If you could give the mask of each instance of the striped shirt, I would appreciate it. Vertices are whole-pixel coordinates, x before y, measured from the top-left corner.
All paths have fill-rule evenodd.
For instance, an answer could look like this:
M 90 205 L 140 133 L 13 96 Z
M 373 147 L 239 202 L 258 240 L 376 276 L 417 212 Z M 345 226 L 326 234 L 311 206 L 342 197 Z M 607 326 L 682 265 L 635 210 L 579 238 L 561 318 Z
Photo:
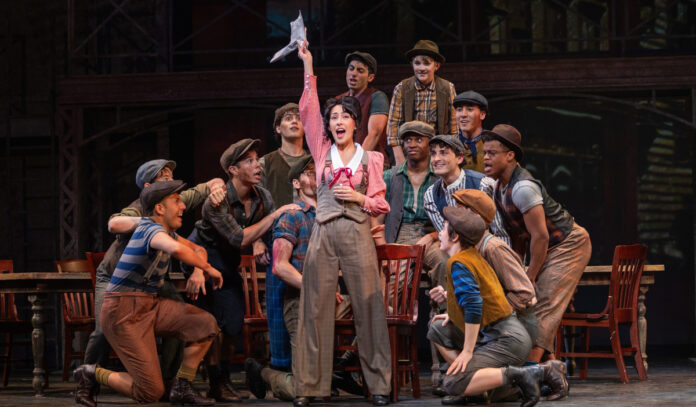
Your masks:
M 118 262 L 105 292 L 136 292 L 157 293 L 161 285 L 165 274 L 168 270 L 170 261 L 170 255 L 164 252 L 149 279 L 144 282 L 144 277 L 151 264 L 156 258 L 160 251 L 150 248 L 151 239 L 160 232 L 167 233 L 164 227 L 150 218 L 142 217 Z M 172 238 L 176 238 L 176 233 L 168 233 Z
M 482 319 L 482 311 L 483 301 L 480 292 L 479 286 L 471 271 L 460 262 L 453 262 L 451 270 L 451 275 L 455 297 L 459 306 L 464 308 L 465 322 L 471 324 L 480 324 Z

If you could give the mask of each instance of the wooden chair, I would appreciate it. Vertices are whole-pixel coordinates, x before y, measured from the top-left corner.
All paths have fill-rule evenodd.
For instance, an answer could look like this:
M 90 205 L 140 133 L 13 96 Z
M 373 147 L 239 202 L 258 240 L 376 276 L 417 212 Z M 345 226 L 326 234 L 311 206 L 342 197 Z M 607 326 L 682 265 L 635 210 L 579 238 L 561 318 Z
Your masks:
M 595 314 L 589 313 L 565 313 L 557 332 L 556 349 L 556 356 L 561 357 L 580 358 L 580 378 L 584 380 L 587 376 L 588 358 L 614 358 L 623 384 L 629 381 L 623 356 L 633 356 L 638 375 L 641 380 L 647 380 L 647 373 L 643 362 L 638 331 L 637 303 L 641 278 L 647 253 L 647 246 L 637 244 L 626 246 L 617 246 L 614 253 L 608 299 L 603 311 Z M 563 330 L 564 326 L 577 327 L 584 327 L 583 352 L 562 352 Z M 608 328 L 612 352 L 589 351 L 589 328 L 596 327 Z M 619 326 L 622 322 L 630 324 L 630 336 L 631 346 L 622 348 L 619 332 Z
M 70 366 L 73 359 L 84 360 L 84 350 L 73 351 L 72 342 L 74 337 L 77 332 L 84 332 L 91 333 L 94 329 L 95 325 L 94 310 L 94 292 L 90 293 L 66 293 L 62 294 L 61 299 L 63 311 L 64 333 L 64 346 L 63 381 L 67 381 L 70 374 Z M 75 259 L 74 260 L 54 261 L 55 270 L 59 273 L 78 272 L 91 273 L 92 266 L 88 260 Z
M 3 386 L 6 387 L 8 383 L 10 360 L 12 354 L 13 334 L 24 332 L 31 332 L 32 328 L 31 322 L 27 320 L 23 320 L 19 319 L 15 303 L 14 294 L 4 294 L 0 293 L 0 331 L 5 333 L 5 348 L 0 355 L 4 360 L 2 371 L 2 378 Z M 0 260 L 0 273 L 13 273 L 13 260 Z
M 96 286 L 96 271 L 98 267 L 102 261 L 105 255 L 105 252 L 86 252 L 86 258 L 90 265 L 90 271 L 91 273 L 93 286 Z
M 414 398 L 420 398 L 420 384 L 418 374 L 417 333 L 416 329 L 418 304 L 417 300 L 424 253 L 424 246 L 418 245 L 386 244 L 377 247 L 377 255 L 380 269 L 385 282 L 383 295 L 390 342 L 392 366 L 392 389 L 391 398 L 393 402 L 398 402 L 399 391 L 404 377 L 410 381 Z M 336 321 L 336 334 L 339 338 L 339 350 L 349 350 L 351 346 L 341 346 L 341 337 L 350 337 L 355 335 L 355 328 L 352 320 L 345 319 Z M 354 370 L 360 368 L 352 367 L 345 370 Z
M 255 257 L 250 255 L 242 255 L 239 269 L 242 277 L 245 305 L 244 324 L 242 330 L 244 349 L 244 357 L 252 357 L 254 345 L 259 343 L 253 339 L 258 334 L 262 334 L 268 331 L 268 326 L 267 319 L 263 312 L 259 298 L 259 286 L 256 266 Z

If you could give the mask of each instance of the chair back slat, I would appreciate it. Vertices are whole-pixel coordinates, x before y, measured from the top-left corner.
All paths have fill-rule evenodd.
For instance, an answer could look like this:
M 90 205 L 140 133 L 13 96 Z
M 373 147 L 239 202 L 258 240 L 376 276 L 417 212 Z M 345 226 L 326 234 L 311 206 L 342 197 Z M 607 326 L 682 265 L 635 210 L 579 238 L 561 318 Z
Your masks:
M 64 293 L 61 298 L 62 302 L 65 321 L 70 322 L 94 317 L 94 295 L 92 291 L 89 293 Z M 76 259 L 70 260 L 54 261 L 54 266 L 57 273 L 87 273 L 91 273 L 92 266 L 88 260 Z
M 14 294 L 0 294 L 0 321 L 19 321 L 18 317 L 15 303 L 14 298 Z M 0 273 L 13 273 L 13 260 L 0 260 Z
M 242 255 L 239 268 L 242 279 L 245 302 L 245 318 L 264 318 L 263 312 L 260 304 L 259 293 L 258 274 L 257 276 L 255 257 L 251 255 Z
M 638 298 L 640 282 L 642 275 L 647 254 L 647 246 L 639 244 L 634 245 L 620 245 L 615 248 L 611 274 L 610 292 L 612 296 L 614 311 L 629 310 L 636 310 Z
M 377 256 L 384 280 L 384 299 L 385 311 L 388 317 L 413 321 L 417 315 L 417 297 L 424 253 L 424 247 L 420 245 L 386 244 L 377 247 Z

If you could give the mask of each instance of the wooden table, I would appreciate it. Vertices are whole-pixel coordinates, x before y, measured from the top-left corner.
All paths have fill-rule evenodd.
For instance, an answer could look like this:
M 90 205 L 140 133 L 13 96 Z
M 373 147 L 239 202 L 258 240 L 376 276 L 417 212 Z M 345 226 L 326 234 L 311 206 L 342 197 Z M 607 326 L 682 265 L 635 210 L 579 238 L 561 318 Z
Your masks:
M 44 359 L 45 338 L 43 326 L 44 320 L 44 305 L 48 295 L 52 293 L 79 292 L 90 292 L 94 290 L 90 273 L 65 273 L 43 272 L 41 273 L 0 273 L 0 293 L 15 294 L 29 294 L 28 299 L 31 304 L 32 316 L 31 322 L 33 327 L 32 336 L 32 350 L 34 362 L 33 379 L 32 383 L 36 396 L 44 396 L 43 390 L 46 384 L 45 378 Z

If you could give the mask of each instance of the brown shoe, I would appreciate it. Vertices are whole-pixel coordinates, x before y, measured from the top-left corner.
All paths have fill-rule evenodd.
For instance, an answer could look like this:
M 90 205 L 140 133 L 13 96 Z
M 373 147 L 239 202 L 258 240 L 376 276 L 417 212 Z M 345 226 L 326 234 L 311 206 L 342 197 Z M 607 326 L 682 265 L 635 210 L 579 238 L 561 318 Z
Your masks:
M 172 405 L 186 405 L 207 406 L 211 406 L 215 404 L 215 400 L 201 396 L 191 385 L 189 381 L 185 379 L 177 377 L 172 383 L 169 399 Z
M 566 375 L 566 365 L 562 361 L 556 360 L 549 360 L 538 365 L 544 370 L 543 383 L 548 384 L 551 389 L 550 395 L 545 398 L 550 401 L 561 399 L 567 396 L 569 391 L 569 386 Z
M 216 379 L 210 378 L 210 388 L 207 395 L 212 398 L 217 402 L 224 403 L 237 403 L 242 402 L 241 395 L 235 391 L 231 391 L 226 384 L 224 379 L 221 377 Z M 230 383 L 230 387 L 232 387 Z
M 99 384 L 97 383 L 95 374 L 97 365 L 95 364 L 87 365 L 89 364 L 84 364 L 77 367 L 73 373 L 73 376 L 77 384 L 75 391 L 75 399 L 76 403 L 89 407 L 96 407 L 97 405 L 95 398 L 99 391 Z

